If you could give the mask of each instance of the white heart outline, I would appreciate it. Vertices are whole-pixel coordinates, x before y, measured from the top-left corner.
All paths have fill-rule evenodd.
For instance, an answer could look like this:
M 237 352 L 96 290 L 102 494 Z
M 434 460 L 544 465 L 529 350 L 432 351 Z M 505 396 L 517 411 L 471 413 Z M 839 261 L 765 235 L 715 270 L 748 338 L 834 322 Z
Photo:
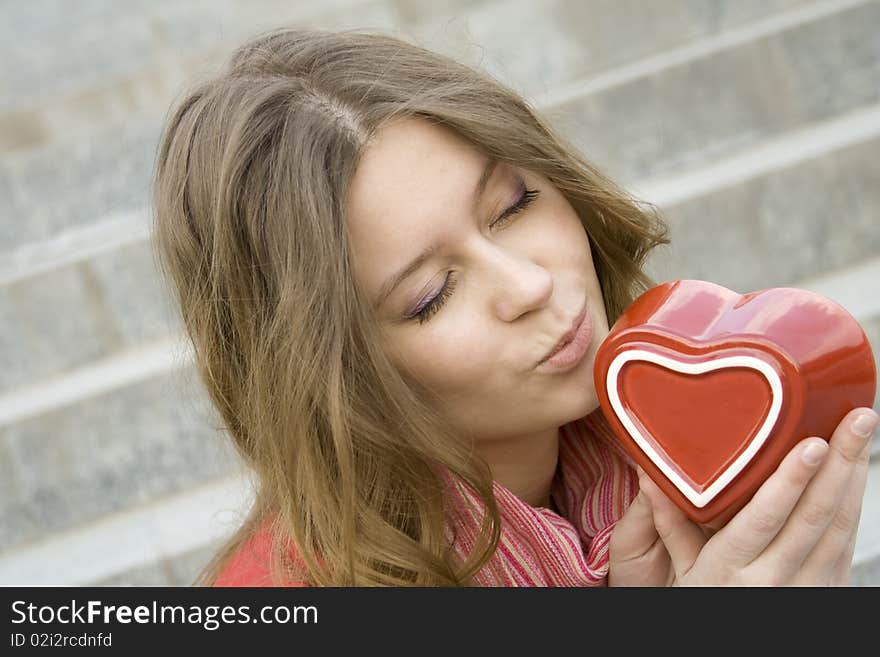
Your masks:
M 778 373 L 766 362 L 756 357 L 741 355 L 727 357 L 701 363 L 690 364 L 641 349 L 631 349 L 617 355 L 610 365 L 606 379 L 606 385 L 611 404 L 618 418 L 641 449 L 675 486 L 698 508 L 704 507 L 740 473 L 751 460 L 766 440 L 778 418 L 782 403 L 782 384 Z M 763 373 L 771 388 L 772 398 L 770 411 L 760 429 L 744 451 L 710 486 L 701 493 L 688 484 L 657 452 L 639 431 L 626 412 L 620 400 L 617 389 L 617 380 L 619 372 L 626 363 L 634 360 L 649 361 L 680 373 L 695 374 L 731 367 L 748 367 Z

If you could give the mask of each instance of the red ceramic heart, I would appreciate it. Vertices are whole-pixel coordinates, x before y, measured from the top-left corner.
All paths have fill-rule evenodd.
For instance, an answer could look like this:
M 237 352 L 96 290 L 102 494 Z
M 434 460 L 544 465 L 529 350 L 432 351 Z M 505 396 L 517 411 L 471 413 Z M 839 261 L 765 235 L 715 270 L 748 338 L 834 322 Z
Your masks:
M 870 345 L 858 322 L 842 307 L 821 295 L 797 288 L 771 288 L 742 295 L 714 283 L 697 280 L 681 280 L 664 283 L 645 292 L 622 313 L 597 351 L 593 377 L 602 412 L 633 459 L 689 517 L 698 523 L 725 522 L 744 505 L 795 444 L 810 435 L 829 439 L 842 418 L 855 407 L 873 406 L 876 389 L 876 370 Z

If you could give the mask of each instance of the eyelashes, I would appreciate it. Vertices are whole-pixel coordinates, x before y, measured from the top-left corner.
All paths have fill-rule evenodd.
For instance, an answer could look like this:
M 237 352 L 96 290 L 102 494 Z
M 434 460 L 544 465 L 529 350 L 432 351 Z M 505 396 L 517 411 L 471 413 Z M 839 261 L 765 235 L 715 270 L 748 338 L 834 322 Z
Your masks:
M 491 229 L 497 226 L 506 224 L 512 216 L 524 210 L 539 194 L 539 190 L 528 190 L 522 185 L 523 191 L 518 201 L 504 212 L 490 225 Z
M 456 280 L 451 273 L 447 277 L 446 282 L 440 292 L 427 303 L 419 312 L 415 313 L 414 318 L 418 319 L 419 324 L 423 324 L 436 312 L 443 306 L 454 290 L 456 285 Z
M 456 279 L 450 271 L 440 292 L 432 298 L 419 310 L 410 315 L 405 319 L 416 319 L 421 326 L 427 321 L 444 305 L 455 289 Z M 524 183 L 520 181 L 521 194 L 519 199 L 502 213 L 497 219 L 490 224 L 490 228 L 495 228 L 509 223 L 510 219 L 521 212 L 531 204 L 539 196 L 539 189 L 532 190 L 526 189 Z

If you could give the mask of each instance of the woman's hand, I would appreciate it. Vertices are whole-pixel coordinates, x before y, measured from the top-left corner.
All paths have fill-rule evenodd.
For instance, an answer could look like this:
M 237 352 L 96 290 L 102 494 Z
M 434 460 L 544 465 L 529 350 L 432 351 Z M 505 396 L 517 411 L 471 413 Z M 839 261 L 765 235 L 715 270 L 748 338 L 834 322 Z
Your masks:
M 641 468 L 637 468 L 639 475 L 640 491 L 613 529 L 609 543 L 609 563 L 608 586 L 667 586 L 673 583 L 675 574 L 668 551 L 659 534 L 654 522 L 651 501 L 644 491 L 644 482 L 650 479 Z
M 609 585 L 659 586 L 668 583 L 687 586 L 708 585 L 848 585 L 867 473 L 871 435 L 879 418 L 870 408 L 857 408 L 846 415 L 834 432 L 829 443 L 819 438 L 807 438 L 796 445 L 750 500 L 724 527 L 714 533 L 690 521 L 644 473 L 640 473 L 640 494 L 613 530 L 610 546 Z M 872 421 L 863 436 L 853 426 L 853 421 L 864 414 Z M 656 538 L 647 525 L 649 508 Z M 664 559 L 668 559 L 669 571 L 663 572 Z

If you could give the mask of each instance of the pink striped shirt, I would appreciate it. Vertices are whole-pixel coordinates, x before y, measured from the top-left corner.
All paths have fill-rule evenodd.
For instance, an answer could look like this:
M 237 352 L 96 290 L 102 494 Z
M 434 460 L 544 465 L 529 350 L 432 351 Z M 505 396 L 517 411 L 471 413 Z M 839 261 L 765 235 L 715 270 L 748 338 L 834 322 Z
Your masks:
M 474 578 L 481 586 L 602 586 L 606 584 L 608 568 L 608 545 L 612 529 L 638 491 L 638 480 L 630 458 L 617 441 L 600 410 L 561 427 L 557 470 L 551 485 L 551 496 L 561 515 L 550 509 L 530 506 L 496 481 L 493 486 L 503 521 L 498 550 Z M 451 498 L 451 513 L 447 519 L 446 534 L 454 554 L 462 560 L 473 547 L 485 508 L 470 488 L 462 482 L 457 485 L 445 469 L 440 469 Z M 269 572 L 269 542 L 265 521 L 252 538 L 235 553 L 215 581 L 214 586 L 273 586 Z M 306 586 L 301 582 L 291 582 L 288 586 Z
M 608 561 L 608 545 L 613 527 L 638 492 L 638 480 L 632 461 L 617 440 L 599 408 L 593 413 L 560 427 L 559 463 L 551 487 L 551 496 L 561 515 L 548 508 L 532 507 L 496 481 L 493 486 L 502 519 L 501 537 L 498 550 L 474 579 L 483 586 L 603 586 L 607 583 Z M 461 561 L 473 549 L 485 507 L 466 483 L 456 483 L 445 469 L 441 471 L 452 499 L 452 516 L 447 523 L 446 536 Z

